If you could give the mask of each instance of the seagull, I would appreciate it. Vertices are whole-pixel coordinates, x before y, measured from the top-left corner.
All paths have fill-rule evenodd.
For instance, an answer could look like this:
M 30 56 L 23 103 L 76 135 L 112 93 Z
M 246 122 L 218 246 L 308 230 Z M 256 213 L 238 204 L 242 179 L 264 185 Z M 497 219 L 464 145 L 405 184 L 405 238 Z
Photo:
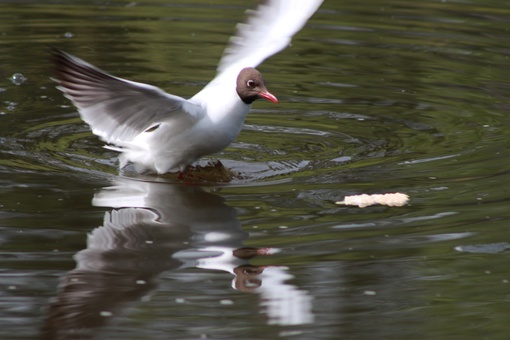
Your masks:
M 68 99 L 76 106 L 81 117 L 91 128 L 93 133 L 109 144 L 105 148 L 120 152 L 120 169 L 132 162 L 138 172 L 150 171 L 162 174 L 172 171 L 182 171 L 203 156 L 219 152 L 231 144 L 240 132 L 246 117 L 254 101 L 264 99 L 277 104 L 279 100 L 268 91 L 262 74 L 255 68 L 267 58 L 279 52 L 289 45 L 293 35 L 300 30 L 321 5 L 322 0 L 270 0 L 262 3 L 254 10 L 247 10 L 248 18 L 244 24 L 237 24 L 237 34 L 232 37 L 218 65 L 216 77 L 190 99 L 170 94 L 157 87 L 116 77 L 77 57 L 55 48 L 51 51 L 55 67 L 53 80 Z

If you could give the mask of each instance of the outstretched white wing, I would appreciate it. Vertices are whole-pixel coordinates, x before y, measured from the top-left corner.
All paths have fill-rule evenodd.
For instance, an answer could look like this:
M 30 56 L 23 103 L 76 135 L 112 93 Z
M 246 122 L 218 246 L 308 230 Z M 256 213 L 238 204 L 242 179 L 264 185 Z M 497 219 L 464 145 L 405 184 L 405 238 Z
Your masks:
M 237 76 L 240 70 L 246 67 L 256 67 L 267 58 L 279 52 L 288 46 L 293 35 L 301 29 L 322 4 L 323 0 L 270 0 L 259 5 L 257 9 L 247 11 L 248 17 L 245 23 L 237 25 L 237 34 L 231 38 L 217 69 L 218 73 L 213 82 L 220 82 Z

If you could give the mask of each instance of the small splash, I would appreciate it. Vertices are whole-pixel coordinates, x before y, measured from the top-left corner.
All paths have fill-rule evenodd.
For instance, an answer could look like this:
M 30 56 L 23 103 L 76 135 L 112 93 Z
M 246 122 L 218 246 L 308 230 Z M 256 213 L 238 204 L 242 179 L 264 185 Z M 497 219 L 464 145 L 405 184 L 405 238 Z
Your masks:
M 185 171 L 179 174 L 179 179 L 183 180 L 187 182 L 205 182 L 203 183 L 211 182 L 215 183 L 219 182 L 226 183 L 230 182 L 235 179 L 240 177 L 237 173 L 223 166 L 223 164 L 218 160 L 216 161 L 210 161 L 204 166 L 197 165 L 193 166 L 189 166 Z
M 65 32 L 63 36 L 65 37 L 63 38 L 73 38 L 74 36 L 75 35 L 71 32 Z
M 18 85 L 18 86 L 25 82 L 27 79 L 20 73 L 15 73 L 10 77 L 11 81 L 14 85 Z

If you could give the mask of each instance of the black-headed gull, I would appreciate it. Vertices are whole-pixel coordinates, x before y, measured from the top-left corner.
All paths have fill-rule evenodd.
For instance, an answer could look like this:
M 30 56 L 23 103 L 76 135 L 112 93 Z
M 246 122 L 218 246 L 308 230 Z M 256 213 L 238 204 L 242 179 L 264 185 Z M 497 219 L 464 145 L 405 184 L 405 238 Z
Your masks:
M 217 76 L 201 91 L 189 99 L 169 94 L 156 87 L 115 77 L 84 61 L 67 53 L 54 49 L 55 77 L 58 87 L 77 107 L 82 119 L 91 126 L 93 133 L 110 144 L 108 148 L 121 152 L 120 168 L 132 161 L 138 171 L 151 170 L 161 174 L 173 170 L 182 170 L 203 156 L 221 151 L 234 141 L 240 131 L 253 101 L 263 98 L 278 104 L 278 99 L 267 90 L 262 75 L 254 68 L 266 59 L 285 48 L 295 33 L 300 30 L 321 4 L 323 0 L 270 0 L 258 6 L 256 11 L 248 11 L 249 15 L 246 24 L 239 24 L 236 36 L 231 38 L 217 69 Z

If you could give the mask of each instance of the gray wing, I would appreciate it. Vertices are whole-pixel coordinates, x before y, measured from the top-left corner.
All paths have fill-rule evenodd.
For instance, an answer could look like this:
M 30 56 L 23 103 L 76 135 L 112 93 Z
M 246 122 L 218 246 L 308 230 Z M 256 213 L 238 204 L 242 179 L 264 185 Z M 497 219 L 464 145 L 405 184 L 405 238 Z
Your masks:
M 199 110 L 189 110 L 191 104 L 183 98 L 169 94 L 156 87 L 141 83 L 134 82 L 112 76 L 98 68 L 72 55 L 54 48 L 52 52 L 55 67 L 54 72 L 56 77 L 52 79 L 59 84 L 58 88 L 70 99 L 77 108 L 83 120 L 91 126 L 93 133 L 110 143 L 130 141 L 137 135 L 156 126 L 163 121 L 167 121 L 177 118 L 176 122 L 183 128 L 194 123 L 197 119 L 195 113 Z

